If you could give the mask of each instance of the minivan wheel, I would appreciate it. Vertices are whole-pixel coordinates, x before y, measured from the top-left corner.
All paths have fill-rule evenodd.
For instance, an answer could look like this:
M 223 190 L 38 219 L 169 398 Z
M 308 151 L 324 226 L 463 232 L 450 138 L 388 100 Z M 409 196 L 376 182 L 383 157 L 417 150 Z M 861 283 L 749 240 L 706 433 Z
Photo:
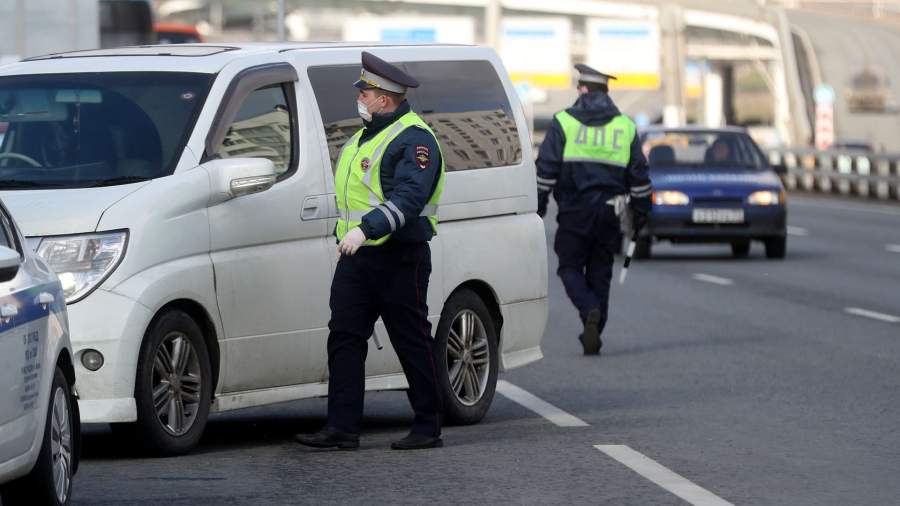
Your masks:
M 3 486 L 0 490 L 0 495 L 5 506 L 24 504 L 66 505 L 70 503 L 76 455 L 77 425 L 74 415 L 75 411 L 71 389 L 61 369 L 57 367 L 54 374 L 43 440 L 36 464 L 27 476 Z
M 453 294 L 445 304 L 435 337 L 439 386 L 442 396 L 446 421 L 451 424 L 473 424 L 482 420 L 489 408 L 495 392 L 499 367 L 498 339 L 496 326 L 484 301 L 474 291 L 463 289 Z
M 199 441 L 205 428 L 210 408 L 212 387 L 210 359 L 201 329 L 193 319 L 182 311 L 174 310 L 165 313 L 155 319 L 145 335 L 137 370 L 135 393 L 138 421 L 130 427 L 144 451 L 152 455 L 163 456 L 181 455 L 191 450 Z

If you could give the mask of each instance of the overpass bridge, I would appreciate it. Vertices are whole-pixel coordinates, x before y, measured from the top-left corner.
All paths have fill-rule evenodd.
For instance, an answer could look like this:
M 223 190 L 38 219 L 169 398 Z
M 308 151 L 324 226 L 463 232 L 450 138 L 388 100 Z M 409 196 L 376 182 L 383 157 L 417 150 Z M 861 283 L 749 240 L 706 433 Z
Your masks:
M 614 96 L 626 112 L 648 122 L 663 121 L 671 125 L 692 122 L 714 126 L 749 122 L 769 144 L 789 144 L 808 138 L 810 129 L 797 76 L 787 22 L 777 9 L 762 7 L 755 1 L 716 2 L 711 0 L 685 0 L 675 4 L 658 0 L 609 1 L 573 0 L 348 0 L 285 0 L 288 32 L 295 39 L 369 39 L 405 33 L 415 41 L 486 43 L 498 49 L 514 79 L 531 89 L 537 123 L 573 100 L 571 64 L 584 61 L 614 73 L 626 74 L 625 85 L 614 90 Z M 241 2 L 234 0 L 169 0 L 158 2 L 160 14 L 177 20 L 206 23 L 216 37 L 272 38 L 277 31 L 272 12 L 260 2 Z M 616 36 L 609 26 L 627 26 L 617 33 L 641 46 L 637 64 L 601 46 Z M 510 34 L 554 32 L 547 44 L 517 39 Z M 744 81 L 755 82 L 755 90 L 748 99 L 736 92 Z M 440 28 L 451 20 L 459 21 L 452 30 Z M 627 41 L 619 39 L 619 54 L 622 50 Z M 605 31 L 606 38 L 597 37 L 598 30 Z M 381 33 L 372 26 L 386 27 Z

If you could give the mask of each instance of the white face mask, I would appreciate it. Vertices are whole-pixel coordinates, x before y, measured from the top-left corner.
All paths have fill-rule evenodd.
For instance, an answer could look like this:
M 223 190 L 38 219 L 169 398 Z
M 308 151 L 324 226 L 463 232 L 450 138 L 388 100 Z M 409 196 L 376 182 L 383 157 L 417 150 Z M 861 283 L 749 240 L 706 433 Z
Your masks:
M 373 113 L 374 114 L 378 112 L 371 112 L 366 104 L 359 99 L 357 102 L 358 113 L 361 118 L 365 121 L 372 121 L 373 117 Z M 377 102 L 378 98 L 375 99 Z
M 368 122 L 372 120 L 372 114 L 368 111 L 368 107 L 361 101 L 359 99 L 357 102 L 358 114 L 363 120 Z

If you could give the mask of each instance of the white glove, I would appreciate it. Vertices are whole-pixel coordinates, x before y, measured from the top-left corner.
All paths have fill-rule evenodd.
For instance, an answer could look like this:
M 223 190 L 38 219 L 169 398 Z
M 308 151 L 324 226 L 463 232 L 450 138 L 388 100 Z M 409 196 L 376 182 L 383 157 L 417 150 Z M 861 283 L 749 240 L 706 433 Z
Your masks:
M 347 233 L 338 245 L 338 253 L 349 256 L 353 256 L 366 240 L 365 234 L 363 232 L 359 227 L 355 227 Z

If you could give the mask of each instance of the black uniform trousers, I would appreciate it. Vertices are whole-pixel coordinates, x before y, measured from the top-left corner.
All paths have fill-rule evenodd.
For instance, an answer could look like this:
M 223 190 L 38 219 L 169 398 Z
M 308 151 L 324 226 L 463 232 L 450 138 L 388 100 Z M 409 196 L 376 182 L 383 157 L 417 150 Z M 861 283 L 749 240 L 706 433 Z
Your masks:
M 558 227 L 554 246 L 559 262 L 557 273 L 561 280 L 568 296 L 578 310 L 583 323 L 592 309 L 600 309 L 601 315 L 599 329 L 601 333 L 607 321 L 610 283 L 613 271 L 614 256 L 620 245 L 620 225 L 613 206 L 601 203 L 593 207 L 583 209 L 562 211 L 558 216 Z
M 332 285 L 330 303 L 332 315 L 329 325 L 330 332 L 327 345 L 329 362 L 328 425 L 345 432 L 359 434 L 363 412 L 365 369 L 369 338 L 373 335 L 375 320 L 382 318 L 409 384 L 408 397 L 415 414 L 412 432 L 430 436 L 439 436 L 441 432 L 441 402 L 437 385 L 437 372 L 426 299 L 431 267 L 430 249 L 427 242 L 407 243 L 389 241 L 383 245 L 361 247 L 355 255 L 340 257 Z

